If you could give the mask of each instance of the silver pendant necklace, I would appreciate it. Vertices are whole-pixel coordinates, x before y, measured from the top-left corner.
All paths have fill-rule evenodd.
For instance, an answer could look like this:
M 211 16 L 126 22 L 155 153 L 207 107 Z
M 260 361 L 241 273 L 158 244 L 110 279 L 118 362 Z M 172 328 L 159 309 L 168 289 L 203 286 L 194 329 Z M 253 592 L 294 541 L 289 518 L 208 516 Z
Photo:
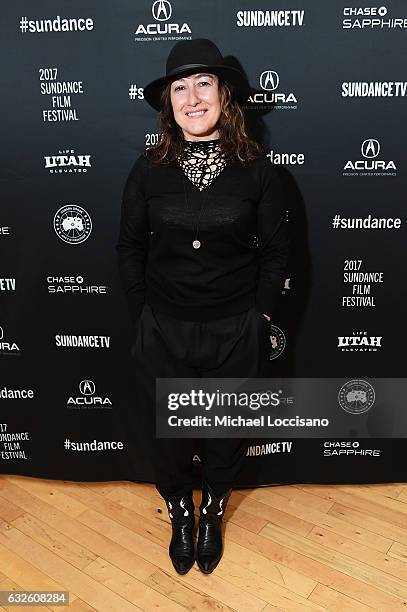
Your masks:
M 202 196 L 202 203 L 196 223 L 196 227 L 195 232 L 193 224 L 192 225 L 194 236 L 194 240 L 192 241 L 192 245 L 195 250 L 201 247 L 201 242 L 198 238 L 198 232 L 199 222 L 202 214 L 205 208 L 205 193 Z M 189 212 L 190 208 L 189 203 L 187 196 L 186 183 L 185 185 L 186 179 L 183 173 L 183 180 L 185 200 L 187 204 L 187 211 Z M 207 200 L 209 198 L 206 198 L 206 202 Z
M 184 141 L 185 148 L 180 160 L 182 165 L 182 161 L 186 162 L 186 166 L 182 168 L 184 191 L 185 201 L 187 205 L 187 213 L 190 209 L 187 196 L 186 181 L 183 171 L 186 171 L 194 183 L 195 181 L 196 173 L 203 169 L 205 169 L 201 176 L 201 181 L 198 181 L 198 184 L 202 184 L 208 170 L 207 161 L 218 148 L 219 144 L 219 139 L 208 141 Z M 218 175 L 223 169 L 226 163 L 222 154 L 214 156 L 211 160 L 210 168 L 209 172 L 212 179 Z M 196 230 L 192 224 L 194 238 L 192 245 L 194 249 L 200 248 L 202 243 L 198 238 L 198 229 L 200 219 L 208 199 L 208 196 L 205 203 L 205 194 L 203 194 L 201 207 L 196 224 Z M 191 155 L 194 159 L 194 164 L 190 165 Z M 209 189 L 209 185 L 203 190 L 206 191 Z M 212 169 L 215 165 L 215 170 Z

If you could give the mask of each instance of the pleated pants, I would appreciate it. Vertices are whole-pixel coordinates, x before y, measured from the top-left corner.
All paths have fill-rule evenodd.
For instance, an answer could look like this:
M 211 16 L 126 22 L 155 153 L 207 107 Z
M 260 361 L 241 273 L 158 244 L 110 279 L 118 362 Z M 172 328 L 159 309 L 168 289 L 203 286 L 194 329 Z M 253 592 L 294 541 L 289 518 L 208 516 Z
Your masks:
M 194 480 L 192 457 L 198 438 L 156 438 L 155 427 L 156 419 L 155 378 L 237 377 L 260 377 L 268 354 L 269 340 L 269 321 L 253 307 L 236 315 L 211 321 L 193 321 L 179 320 L 154 309 L 146 302 L 136 324 L 132 354 L 135 371 L 138 426 L 142 428 L 150 460 L 154 468 L 156 490 L 164 497 L 182 495 L 192 488 Z M 201 438 L 200 443 L 203 449 L 202 466 L 202 476 L 210 482 L 216 495 L 233 486 L 244 462 L 250 440 L 246 438 Z

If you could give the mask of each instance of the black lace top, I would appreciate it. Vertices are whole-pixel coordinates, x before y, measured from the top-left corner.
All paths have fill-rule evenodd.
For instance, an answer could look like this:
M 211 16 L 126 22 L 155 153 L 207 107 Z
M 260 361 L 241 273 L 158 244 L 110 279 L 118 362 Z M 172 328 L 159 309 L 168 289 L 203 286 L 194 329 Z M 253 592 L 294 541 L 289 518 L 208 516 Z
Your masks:
M 209 186 L 225 167 L 227 162 L 221 151 L 219 138 L 210 140 L 197 140 L 195 141 L 185 140 L 184 152 L 178 157 L 178 162 L 181 166 L 185 174 L 201 191 Z

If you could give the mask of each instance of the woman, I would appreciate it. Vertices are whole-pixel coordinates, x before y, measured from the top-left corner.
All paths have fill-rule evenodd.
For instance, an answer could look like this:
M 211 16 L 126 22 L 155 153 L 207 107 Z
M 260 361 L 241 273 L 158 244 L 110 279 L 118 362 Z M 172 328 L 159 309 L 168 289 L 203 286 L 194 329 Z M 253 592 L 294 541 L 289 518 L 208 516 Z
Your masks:
M 236 439 L 204 439 L 203 476 L 197 548 L 195 553 L 192 459 L 193 439 L 155 438 L 155 378 L 160 377 L 257 377 L 266 354 L 268 323 L 285 278 L 288 245 L 281 185 L 277 174 L 259 145 L 247 137 L 241 105 L 250 95 L 250 87 L 241 71 L 227 66 L 217 46 L 207 38 L 176 42 L 168 57 L 165 75 L 143 88 L 146 101 L 160 113 L 162 137 L 160 143 L 141 154 L 133 165 L 123 192 L 120 232 L 117 248 L 120 274 L 135 326 L 134 356 L 137 368 L 138 418 L 150 416 L 144 427 L 151 437 L 151 460 L 154 464 L 156 487 L 166 503 L 172 526 L 169 554 L 176 571 L 184 575 L 196 560 L 202 572 L 211 573 L 223 555 L 222 516 L 246 455 L 248 441 Z

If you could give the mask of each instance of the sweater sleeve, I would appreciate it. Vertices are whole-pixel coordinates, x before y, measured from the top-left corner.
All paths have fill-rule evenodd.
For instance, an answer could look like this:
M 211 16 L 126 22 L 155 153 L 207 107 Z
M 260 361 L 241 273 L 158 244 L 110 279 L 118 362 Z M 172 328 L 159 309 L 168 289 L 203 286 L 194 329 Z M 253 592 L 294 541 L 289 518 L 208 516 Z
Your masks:
M 119 237 L 116 245 L 119 273 L 129 308 L 132 320 L 135 324 L 141 312 L 145 298 L 145 266 L 149 242 L 149 222 L 144 189 L 145 171 L 145 157 L 142 153 L 135 162 L 126 181 L 122 195 Z
M 257 227 L 259 272 L 256 296 L 256 309 L 260 312 L 271 315 L 280 296 L 284 283 L 288 259 L 289 239 L 284 202 L 283 186 L 275 166 L 264 157 L 261 167 L 261 195 L 258 205 Z

